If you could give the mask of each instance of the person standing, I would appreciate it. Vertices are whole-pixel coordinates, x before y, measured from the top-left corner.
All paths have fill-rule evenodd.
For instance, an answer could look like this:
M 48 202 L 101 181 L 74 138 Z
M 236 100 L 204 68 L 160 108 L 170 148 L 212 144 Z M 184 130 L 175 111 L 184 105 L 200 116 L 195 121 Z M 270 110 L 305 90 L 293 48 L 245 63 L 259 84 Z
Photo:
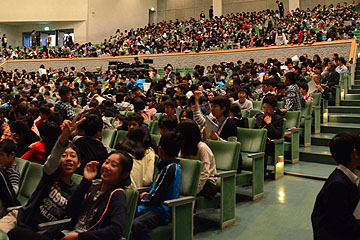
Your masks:
M 280 17 L 284 17 L 284 8 L 283 3 L 277 0 L 276 2 L 278 5 L 280 16 Z
M 1 40 L 2 40 L 2 47 L 5 48 L 7 47 L 7 40 L 8 42 L 6 34 L 3 34 L 3 36 Z
M 31 34 L 31 46 L 36 46 L 37 44 L 37 39 L 36 32 L 34 29 Z
M 212 20 L 213 20 L 214 14 L 213 6 L 211 6 L 209 10 L 209 19 Z
M 204 21 L 205 19 L 205 15 L 204 11 L 201 11 L 200 18 L 200 20 Z

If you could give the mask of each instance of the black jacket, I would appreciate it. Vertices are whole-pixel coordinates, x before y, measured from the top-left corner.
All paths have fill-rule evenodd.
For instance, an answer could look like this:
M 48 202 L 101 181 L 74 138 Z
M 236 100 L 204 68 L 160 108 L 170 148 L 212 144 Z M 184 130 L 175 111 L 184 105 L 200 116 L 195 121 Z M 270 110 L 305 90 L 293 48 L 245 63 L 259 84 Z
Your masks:
M 330 72 L 327 76 L 327 77 L 323 79 L 322 83 L 325 84 L 327 84 L 328 87 L 332 87 L 338 85 L 339 83 L 340 76 L 338 72 Z
M 264 120 L 265 115 L 263 114 L 261 114 L 257 116 L 256 119 L 255 129 L 263 129 L 263 128 L 267 129 L 267 138 L 270 139 L 280 139 L 281 137 L 284 125 L 284 121 L 282 117 L 277 114 L 274 114 L 272 118 L 272 120 L 270 124 L 267 124 Z
M 329 240 L 353 240 L 360 239 L 360 220 L 355 219 L 353 213 L 360 199 L 359 188 L 353 183 L 350 180 L 341 170 L 335 169 L 330 176 L 322 188 L 316 199 L 315 205 L 311 217 L 314 236 L 314 240 L 320 240 L 324 239 Z

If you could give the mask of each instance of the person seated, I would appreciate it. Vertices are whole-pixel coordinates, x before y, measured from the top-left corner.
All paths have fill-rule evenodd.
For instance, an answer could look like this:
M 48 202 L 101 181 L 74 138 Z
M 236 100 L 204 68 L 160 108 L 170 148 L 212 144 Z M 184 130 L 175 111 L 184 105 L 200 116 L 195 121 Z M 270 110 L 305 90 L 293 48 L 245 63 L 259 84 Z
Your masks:
M 130 183 L 130 174 L 133 164 L 131 158 L 127 153 L 121 152 L 113 152 L 100 167 L 101 183 L 99 184 L 92 182 L 98 174 L 98 161 L 91 161 L 85 166 L 83 175 L 84 177 L 80 184 L 69 200 L 66 208 L 66 212 L 71 219 L 70 223 L 62 231 L 57 228 L 53 228 L 49 230 L 42 235 L 25 228 L 15 228 L 8 233 L 10 239 L 46 240 L 59 239 L 107 239 L 112 240 L 121 239 L 123 234 L 126 222 L 126 200 L 125 189 Z
M 69 144 L 69 138 L 72 132 L 84 119 L 76 122 L 76 117 L 72 122 L 65 120 L 63 124 L 64 127 L 62 133 L 43 167 L 43 175 L 37 187 L 26 205 L 17 210 L 10 211 L 7 215 L 0 219 L 0 230 L 6 233 L 17 226 L 22 227 L 36 231 L 38 224 L 63 219 L 67 215 L 65 209 L 69 199 L 78 186 L 72 180 L 73 173 L 80 166 L 80 162 L 79 158 L 80 154 L 78 148 L 72 144 Z M 24 239 L 29 239 L 25 237 Z
M 277 104 L 276 96 L 272 95 L 267 95 L 263 100 L 263 114 L 259 114 L 256 118 L 255 129 L 267 129 L 267 140 L 265 149 L 264 170 L 266 175 L 267 161 L 267 156 L 274 156 L 274 146 L 271 140 L 274 139 L 280 139 L 282 135 L 284 125 L 284 121 L 282 117 L 275 112 Z
M 30 145 L 28 151 L 19 158 L 23 159 L 28 160 L 35 163 L 44 164 L 48 156 L 50 155 L 51 151 L 55 144 L 62 131 L 61 130 L 59 118 L 61 119 L 60 113 L 54 112 L 49 115 L 49 119 L 39 127 L 39 129 L 41 140 Z
M 138 113 L 135 113 L 127 117 L 127 130 L 129 131 L 133 128 L 137 126 L 143 126 L 144 122 L 144 120 L 142 116 Z
M 172 100 L 168 99 L 170 100 L 168 100 L 164 102 L 165 112 L 168 115 L 175 115 L 176 113 L 176 103 Z
M 9 140 L 3 140 L 0 144 L 0 204 L 0 218 L 6 213 L 6 208 L 20 205 L 16 197 L 18 193 L 19 189 L 20 181 L 20 174 L 17 166 L 15 160 L 17 150 L 17 146 L 13 141 Z
M 183 142 L 179 156 L 182 158 L 198 160 L 202 161 L 202 166 L 200 178 L 199 183 L 197 189 L 197 194 L 206 198 L 213 199 L 217 192 L 216 181 L 216 166 L 215 159 L 213 153 L 206 143 L 201 141 L 201 134 L 198 125 L 192 120 L 186 120 L 179 125 L 179 132 L 183 138 Z
M 318 74 L 313 74 L 312 77 L 312 81 L 314 81 L 316 85 L 316 89 L 311 93 L 321 93 L 322 98 L 327 99 L 331 98 L 330 97 L 329 92 L 330 92 L 328 87 L 325 85 L 322 86 L 321 81 L 321 76 Z
M 234 121 L 237 127 L 243 128 L 247 128 L 249 127 L 248 120 L 247 118 L 242 117 L 242 114 L 240 108 L 238 104 L 233 103 L 230 107 L 229 114 L 230 118 Z
M 11 133 L 15 134 L 15 138 L 18 149 L 18 153 L 17 151 L 18 156 L 16 157 L 19 157 L 23 155 L 27 152 L 30 145 L 40 140 L 40 138 L 30 129 L 29 125 L 32 126 L 25 120 L 16 120 L 10 124 L 10 127 Z
M 276 90 L 276 94 L 275 94 L 277 98 L 277 101 L 283 101 L 284 96 L 286 89 L 286 87 L 284 83 L 280 82 L 278 84 L 277 82 Z
M 104 145 L 99 139 L 101 139 L 103 132 L 103 122 L 100 116 L 96 114 L 90 114 L 84 115 L 85 119 L 78 127 L 80 135 L 75 136 L 72 141 L 75 146 L 81 149 L 80 155 L 81 165 L 77 170 L 76 174 L 82 174 L 83 170 L 87 163 L 95 159 L 101 164 L 105 161 L 108 155 L 111 151 L 109 147 Z M 97 178 L 100 178 L 100 171 L 98 171 Z
M 312 102 L 313 100 L 313 96 L 312 98 L 311 94 L 308 94 L 309 87 L 307 83 L 305 82 L 299 82 L 298 84 L 300 91 L 303 96 L 305 100 L 305 102 L 310 102 L 308 101 Z
M 159 120 L 158 124 L 160 129 L 160 134 L 163 135 L 172 132 L 176 133 L 177 131 L 178 125 L 178 121 L 175 116 L 176 115 L 163 115 Z
M 218 126 L 217 131 L 209 130 L 209 138 L 213 140 L 224 141 L 229 141 L 233 142 L 237 141 L 237 130 L 236 125 L 233 120 L 229 117 L 230 101 L 227 97 L 223 96 L 216 96 L 211 101 L 211 111 L 213 115 Z M 195 91 L 195 99 L 194 118 L 195 122 L 202 127 L 204 127 L 206 120 L 202 115 L 200 109 L 200 105 L 199 100 L 201 96 L 201 91 Z M 202 130 L 203 135 L 205 135 L 205 127 Z
M 154 173 L 155 159 L 155 152 L 153 143 L 150 134 L 149 130 L 145 127 L 141 126 L 136 126 L 130 130 L 123 141 L 116 146 L 116 149 L 129 153 L 133 160 L 133 169 L 131 172 L 131 183 L 130 187 L 134 189 L 146 186 L 150 186 L 152 182 Z
M 63 120 L 73 120 L 74 116 L 75 118 L 75 113 L 74 109 L 71 104 L 72 97 L 72 93 L 71 88 L 70 88 L 67 86 L 61 86 L 59 89 L 59 95 L 61 99 L 56 102 L 55 106 L 54 111 L 60 112 L 61 115 Z
M 253 108 L 253 103 L 249 100 L 247 99 L 248 95 L 248 90 L 244 88 L 242 88 L 237 92 L 238 100 L 237 100 L 232 103 L 238 104 L 241 110 L 243 109 L 252 110 Z
M 168 133 L 161 137 L 158 150 L 161 161 L 159 162 L 158 167 L 160 172 L 159 176 L 153 185 L 149 193 L 145 192 L 140 194 L 140 198 L 141 204 L 138 206 L 137 211 L 138 216 L 134 219 L 132 227 L 132 234 L 133 240 L 150 240 L 150 232 L 157 227 L 163 225 L 168 225 L 171 221 L 172 209 L 164 204 L 164 201 L 178 198 L 180 193 L 181 177 L 181 169 L 177 158 L 181 147 L 181 139 L 179 135 L 175 133 Z
M 311 215 L 314 240 L 327 239 L 338 239 L 351 240 L 360 238 L 360 228 L 359 203 L 360 199 L 359 188 L 359 170 L 357 170 L 360 166 L 360 135 L 349 132 L 340 132 L 330 141 L 330 151 L 338 166 L 330 175 L 317 196 L 313 211 Z
M 35 124 L 38 129 L 48 118 L 51 113 L 51 111 L 50 107 L 46 105 L 42 105 L 39 109 L 39 113 L 40 119 L 37 120 L 39 121 L 35 121 Z
M 262 84 L 262 93 L 261 93 L 259 98 L 262 99 L 266 96 L 270 94 L 275 94 L 276 92 L 275 88 L 274 87 L 275 84 L 274 81 L 270 80 L 264 80 Z
M 193 119 L 193 111 L 189 109 L 185 109 L 181 110 L 181 111 L 179 115 L 179 119 L 180 123 L 186 120 Z

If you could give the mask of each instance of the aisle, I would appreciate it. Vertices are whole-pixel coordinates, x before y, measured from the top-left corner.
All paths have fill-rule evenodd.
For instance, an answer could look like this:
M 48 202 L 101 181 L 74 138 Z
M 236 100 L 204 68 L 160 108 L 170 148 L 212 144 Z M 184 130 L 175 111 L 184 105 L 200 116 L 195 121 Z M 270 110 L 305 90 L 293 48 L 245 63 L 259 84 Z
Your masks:
M 235 225 L 224 230 L 219 230 L 217 223 L 213 220 L 218 218 L 218 210 L 201 212 L 195 218 L 195 234 L 194 239 L 220 239 L 218 240 L 233 239 L 270 240 L 297 240 L 312 239 L 311 214 L 316 196 L 324 183 L 323 181 L 301 178 L 290 176 L 286 176 L 278 181 L 265 181 L 265 197 L 259 201 L 253 202 L 242 198 L 238 200 L 236 208 L 236 215 L 237 217 Z

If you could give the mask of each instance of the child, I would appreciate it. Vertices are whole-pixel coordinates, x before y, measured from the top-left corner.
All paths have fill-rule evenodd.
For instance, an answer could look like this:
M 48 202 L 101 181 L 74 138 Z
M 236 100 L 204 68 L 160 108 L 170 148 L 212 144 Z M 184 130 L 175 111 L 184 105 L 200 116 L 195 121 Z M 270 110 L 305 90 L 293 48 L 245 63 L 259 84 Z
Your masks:
M 15 157 L 17 150 L 17 146 L 13 141 L 9 140 L 3 140 L 0 144 L 0 216 L 4 215 L 6 207 L 11 207 L 19 205 L 19 203 L 16 198 L 19 189 L 20 179 L 20 175 L 15 161 Z
M 160 118 L 158 123 L 159 125 L 160 130 L 160 134 L 162 135 L 173 132 L 175 133 L 177 132 L 178 124 L 178 120 L 177 120 L 175 115 L 165 115 Z
M 101 184 L 93 184 L 92 181 L 97 175 L 97 166 L 99 162 L 93 161 L 89 162 L 85 167 L 83 175 L 84 177 L 77 189 L 71 197 L 67 206 L 67 213 L 72 219 L 66 230 L 60 231 L 56 229 L 52 229 L 46 232 L 44 236 L 22 228 L 16 228 L 8 233 L 10 239 L 32 239 L 36 240 L 41 239 L 64 239 L 68 240 L 73 239 L 99 239 L 114 240 L 121 239 L 124 230 L 126 219 L 126 200 L 125 189 L 130 183 L 130 173 L 132 169 L 132 159 L 127 153 L 121 152 L 113 152 L 101 166 Z
M 73 129 L 85 119 L 83 119 L 76 123 L 76 118 L 71 122 L 68 120 L 64 121 L 63 126 L 64 126 L 63 131 L 43 168 L 43 175 L 37 187 L 26 205 L 18 210 L 14 210 L 7 214 L 7 215 L 0 219 L 0 230 L 6 233 L 15 227 L 18 226 L 34 230 L 37 230 L 37 225 L 40 223 L 64 219 L 65 215 L 65 210 L 67 202 L 70 197 L 75 190 L 77 186 L 71 179 L 74 172 L 80 165 L 78 149 L 74 145 L 69 145 L 68 140 Z
M 332 156 L 339 165 L 331 174 L 322 188 L 316 199 L 315 205 L 311 217 L 314 235 L 314 239 L 340 239 L 347 240 L 360 238 L 359 199 L 360 201 L 359 186 L 359 171 L 356 169 L 360 167 L 360 135 L 349 132 L 340 132 L 330 141 L 330 149 Z
M 145 240 L 150 239 L 150 232 L 158 226 L 168 224 L 171 219 L 171 208 L 164 205 L 164 201 L 178 198 L 180 193 L 181 173 L 179 162 L 177 158 L 181 147 L 181 141 L 179 135 L 174 133 L 170 133 L 164 135 L 161 137 L 158 150 L 161 161 L 158 165 L 160 172 L 160 174 L 149 193 L 143 193 L 140 195 L 141 203 L 138 207 L 138 217 L 134 219 L 132 230 L 132 235 L 134 240 Z

